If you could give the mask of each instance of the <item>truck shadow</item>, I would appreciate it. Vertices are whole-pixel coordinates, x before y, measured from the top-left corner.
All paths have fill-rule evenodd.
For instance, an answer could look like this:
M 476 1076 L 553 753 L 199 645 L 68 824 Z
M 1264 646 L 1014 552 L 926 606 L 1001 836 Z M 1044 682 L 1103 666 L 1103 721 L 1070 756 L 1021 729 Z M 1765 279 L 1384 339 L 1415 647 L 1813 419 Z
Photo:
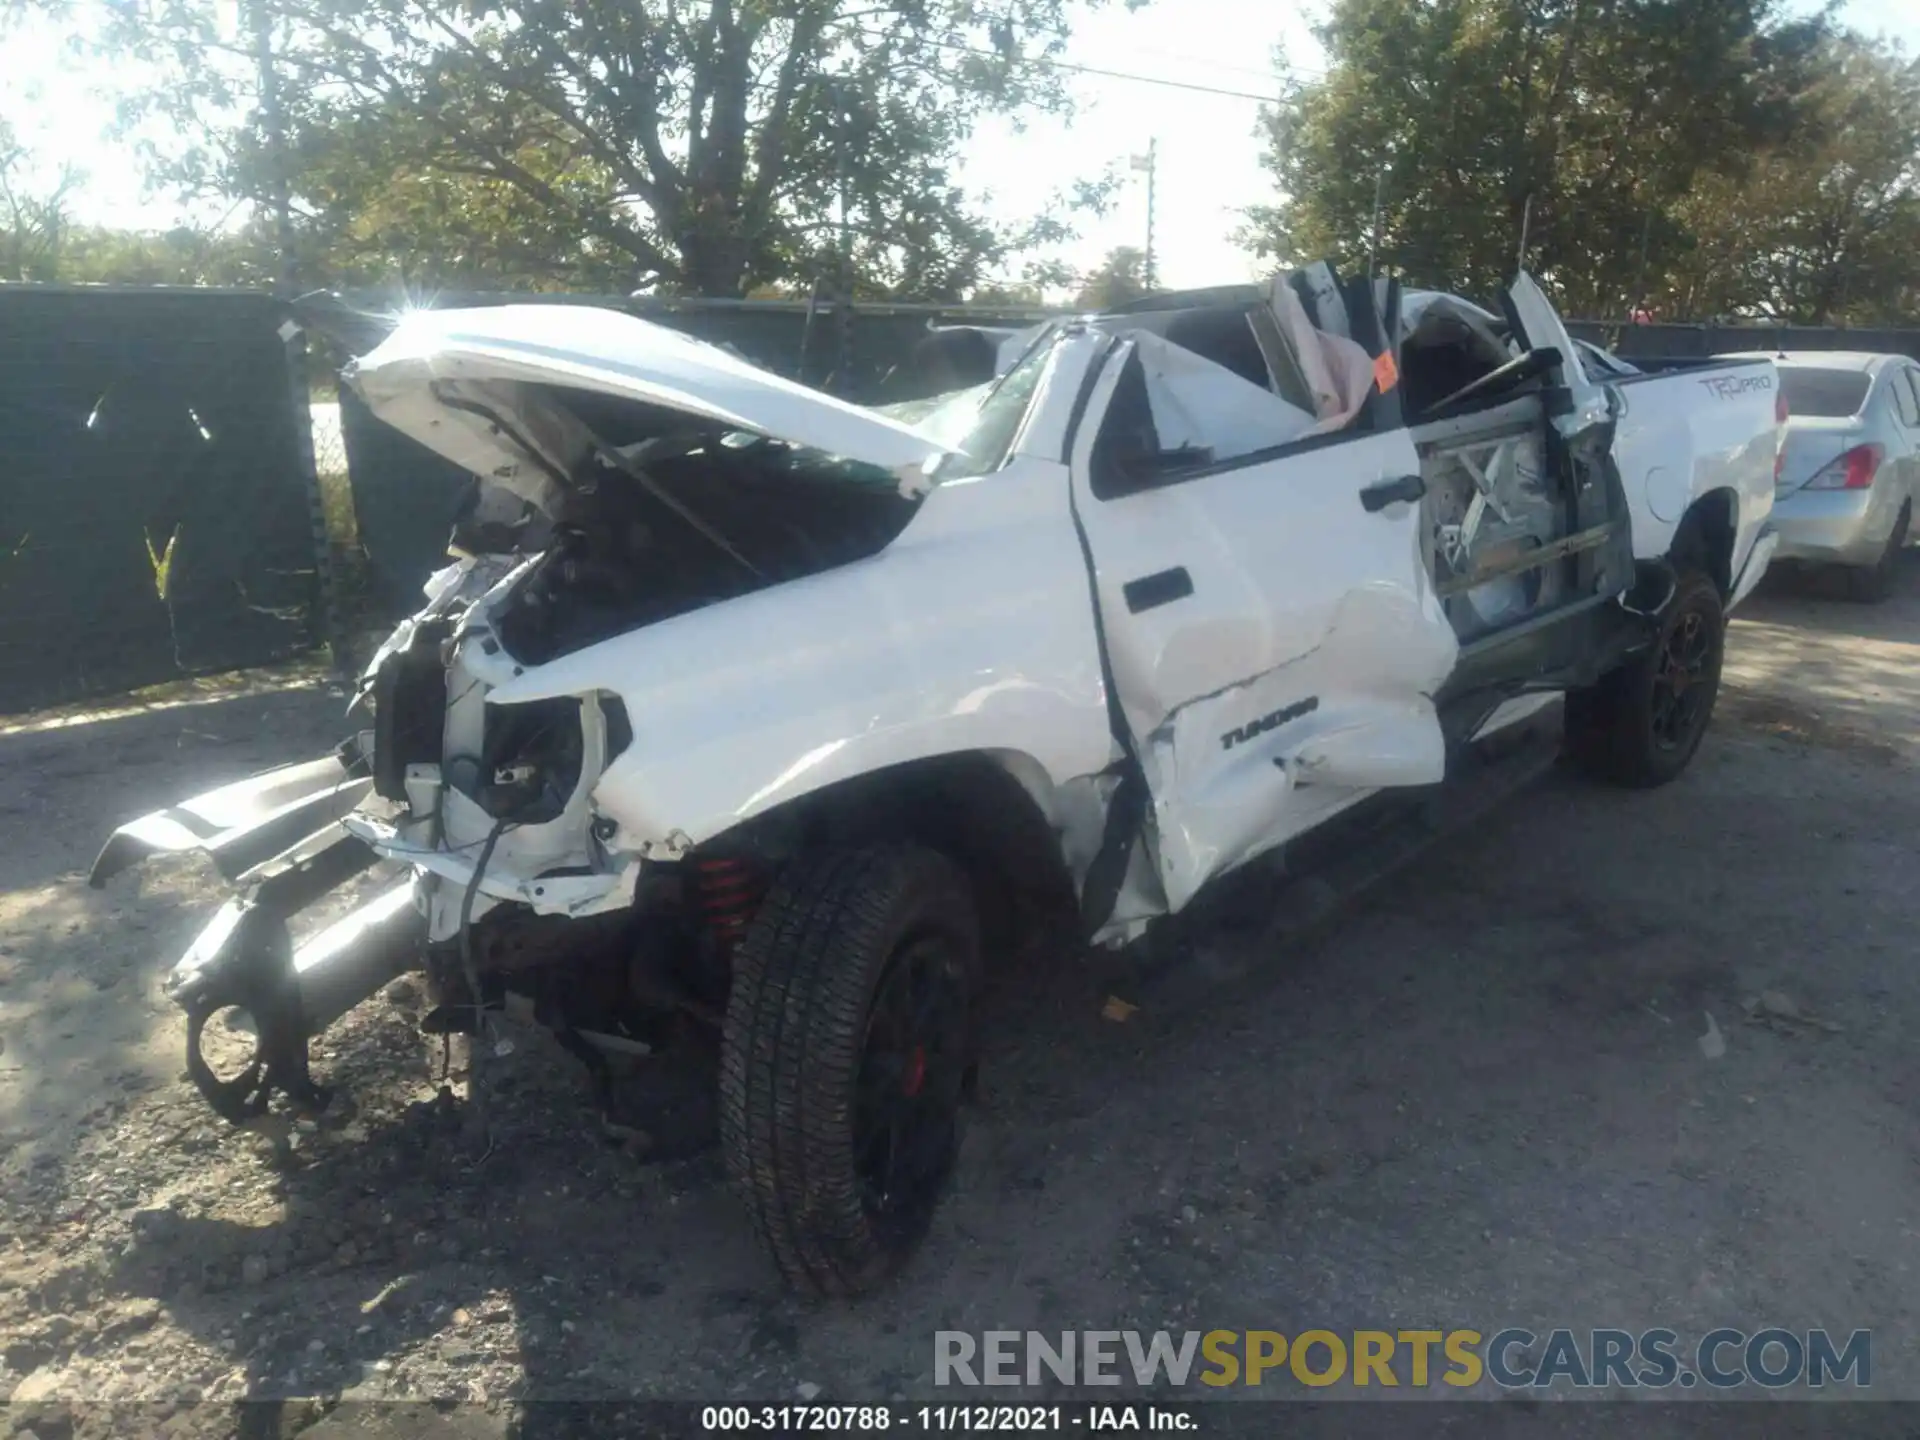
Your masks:
M 1729 632 L 1721 717 L 1793 742 L 1847 751 L 1862 759 L 1885 762 L 1897 759 L 1920 728 L 1920 550 L 1909 550 L 1897 593 L 1879 606 L 1825 599 L 1800 587 L 1792 577 L 1774 586 L 1772 579 L 1737 612 Z
M 1754 592 L 1736 613 L 1741 619 L 1786 624 L 1812 634 L 1894 640 L 1913 639 L 1920 623 L 1920 544 L 1904 550 L 1892 594 L 1882 602 L 1862 603 L 1849 596 L 1844 574 L 1824 568 L 1772 567 Z
M 293 753 L 323 751 L 340 731 L 343 699 L 309 687 L 88 719 L 85 713 L 50 725 L 24 722 L 0 734 L 0 817 L 12 842 L 0 848 L 0 992 L 5 1001 L 4 1056 L 0 1060 L 0 1187 L 11 1210 L 32 1212 L 43 1204 L 57 1215 L 88 1214 L 56 1199 L 70 1191 L 63 1174 L 76 1149 L 133 1107 L 146 1107 L 180 1070 L 179 1025 L 158 990 L 160 980 L 225 892 L 210 867 L 187 859 L 155 862 L 95 892 L 85 882 L 94 855 L 114 827 L 140 814 L 265 768 Z

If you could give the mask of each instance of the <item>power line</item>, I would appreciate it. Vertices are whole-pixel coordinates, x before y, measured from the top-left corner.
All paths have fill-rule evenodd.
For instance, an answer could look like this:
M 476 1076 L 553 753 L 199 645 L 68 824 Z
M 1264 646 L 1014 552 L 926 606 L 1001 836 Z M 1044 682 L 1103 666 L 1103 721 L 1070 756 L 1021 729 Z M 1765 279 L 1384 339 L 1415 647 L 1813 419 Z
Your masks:
M 1237 90 L 1081 64 L 1044 57 L 1025 57 L 1019 63 L 1070 72 L 1232 98 L 1238 98 L 1271 104 L 1282 97 L 1278 90 L 1262 93 Z M 991 59 L 1004 60 L 1005 56 L 998 52 L 957 42 L 929 41 L 930 46 Z M 1274 72 L 1274 79 L 1283 84 L 1299 85 L 1302 81 Z
M 1160 59 L 1237 74 L 1279 78 L 1291 76 L 1297 79 L 1324 79 L 1327 72 L 1316 68 L 1289 65 L 1276 70 L 1272 65 L 1257 67 L 1235 64 L 1212 57 L 1172 51 L 1149 50 L 1136 46 L 1114 46 L 1103 43 L 1098 48 L 1105 50 L 1117 50 L 1138 56 L 1151 55 Z

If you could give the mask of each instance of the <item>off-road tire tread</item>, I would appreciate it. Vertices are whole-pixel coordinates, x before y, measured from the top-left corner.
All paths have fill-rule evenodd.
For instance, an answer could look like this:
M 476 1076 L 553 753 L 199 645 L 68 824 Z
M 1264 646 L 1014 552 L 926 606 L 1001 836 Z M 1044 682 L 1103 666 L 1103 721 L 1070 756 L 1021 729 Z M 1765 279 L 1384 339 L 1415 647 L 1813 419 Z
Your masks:
M 1660 751 L 1653 741 L 1648 712 L 1652 668 L 1658 657 L 1657 644 L 1601 678 L 1595 685 L 1568 693 L 1564 714 L 1565 753 L 1574 764 L 1597 779 L 1628 788 L 1654 788 L 1670 782 L 1687 769 L 1710 723 L 1721 680 L 1726 621 L 1720 589 L 1710 576 L 1697 570 L 1680 572 L 1668 612 L 1674 614 L 1695 603 L 1706 603 L 1720 632 L 1711 696 L 1693 745 L 1681 755 Z
M 884 1281 L 905 1257 L 902 1248 L 884 1246 L 861 1209 L 852 1140 L 852 1095 L 868 1007 L 887 960 L 903 938 L 931 925 L 951 931 L 963 947 L 970 975 L 977 972 L 978 928 L 966 878 L 948 859 L 930 849 L 905 844 L 822 851 L 785 866 L 734 953 L 731 991 L 723 1031 L 720 1116 L 722 1149 L 730 1181 L 748 1209 L 754 1229 L 786 1281 L 797 1287 L 837 1297 L 861 1293 Z

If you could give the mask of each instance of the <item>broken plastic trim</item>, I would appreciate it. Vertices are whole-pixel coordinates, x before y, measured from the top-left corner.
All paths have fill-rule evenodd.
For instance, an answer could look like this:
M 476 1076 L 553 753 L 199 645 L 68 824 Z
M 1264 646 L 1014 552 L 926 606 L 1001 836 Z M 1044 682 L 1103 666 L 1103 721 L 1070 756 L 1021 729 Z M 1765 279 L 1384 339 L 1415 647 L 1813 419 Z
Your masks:
M 228 902 L 203 931 L 168 981 L 167 992 L 186 1011 L 188 1076 L 218 1114 L 236 1125 L 265 1112 L 275 1092 L 285 1093 L 300 1109 L 324 1109 L 330 1092 L 313 1082 L 308 1068 L 307 1041 L 410 966 L 424 922 L 412 905 L 411 882 L 402 882 L 295 949 L 286 921 L 308 894 L 308 887 L 281 886 Z M 258 1042 L 252 1061 L 238 1076 L 224 1080 L 214 1073 L 202 1050 L 205 1026 L 214 1015 L 228 1008 L 243 1010 L 253 1019 Z M 341 848 L 365 849 L 342 831 Z
M 121 826 L 108 838 L 90 870 L 89 886 L 100 889 L 112 877 L 154 854 L 203 850 L 225 880 L 238 883 L 249 872 L 355 808 L 372 791 L 372 775 L 350 743 L 331 756 L 271 770 L 149 814 Z

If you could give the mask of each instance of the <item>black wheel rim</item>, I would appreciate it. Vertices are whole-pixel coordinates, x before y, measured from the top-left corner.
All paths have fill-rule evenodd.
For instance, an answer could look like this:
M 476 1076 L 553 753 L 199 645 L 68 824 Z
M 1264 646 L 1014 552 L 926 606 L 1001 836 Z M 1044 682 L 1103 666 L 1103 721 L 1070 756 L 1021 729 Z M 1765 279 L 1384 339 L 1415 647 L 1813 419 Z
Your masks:
M 1651 716 L 1653 739 L 1662 749 L 1672 750 L 1681 748 L 1693 741 L 1712 695 L 1716 637 L 1707 617 L 1695 608 L 1685 611 L 1666 632 L 1657 657 L 1652 689 Z
M 968 995 L 953 947 L 937 936 L 925 936 L 905 942 L 887 963 L 870 1007 L 857 1079 L 854 1112 L 854 1155 L 862 1206 L 882 1243 L 894 1246 L 910 1242 L 924 1229 L 952 1167 L 958 1140 L 958 1115 L 963 1085 Z

